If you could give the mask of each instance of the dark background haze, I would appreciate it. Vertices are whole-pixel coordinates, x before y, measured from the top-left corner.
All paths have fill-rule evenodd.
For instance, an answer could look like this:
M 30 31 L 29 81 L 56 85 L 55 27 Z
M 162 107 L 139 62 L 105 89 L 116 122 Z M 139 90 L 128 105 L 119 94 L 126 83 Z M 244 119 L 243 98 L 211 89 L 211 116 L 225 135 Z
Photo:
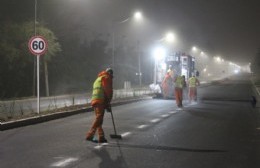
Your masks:
M 256 53 L 260 43 L 260 2 L 256 0 L 210 0 L 208 1 L 202 0 L 118 0 L 63 0 L 64 5 L 68 8 L 74 9 L 74 12 L 70 13 L 67 19 L 72 22 L 80 22 L 84 25 L 88 25 L 91 29 L 100 32 L 109 32 L 111 25 L 114 21 L 122 20 L 130 16 L 134 11 L 138 10 L 142 11 L 144 18 L 144 22 L 137 25 L 129 23 L 117 27 L 117 31 L 120 31 L 128 37 L 139 38 L 145 44 L 150 43 L 154 40 L 159 39 L 166 32 L 171 30 L 177 35 L 179 40 L 176 44 L 178 48 L 188 50 L 191 46 L 195 45 L 211 55 L 219 55 L 228 60 L 243 64 L 250 62 L 252 58 Z M 60 6 L 57 12 L 53 17 L 57 18 L 61 15 L 66 15 L 67 10 Z
M 170 45 L 172 51 L 180 51 L 189 53 L 193 45 L 202 50 L 210 57 L 219 56 L 240 65 L 247 65 L 256 55 L 260 46 L 260 2 L 256 0 L 142 0 L 37 0 L 37 22 L 53 31 L 61 46 L 62 51 L 49 64 L 49 75 L 50 89 L 52 94 L 59 93 L 67 93 L 72 90 L 91 90 L 93 82 L 98 72 L 103 69 L 112 65 L 112 37 L 113 31 L 115 36 L 115 72 L 116 80 L 115 87 L 122 87 L 124 81 L 129 80 L 134 85 L 138 85 L 138 77 L 135 72 L 138 72 L 138 56 L 141 55 L 142 78 L 143 84 L 148 84 L 152 82 L 153 78 L 153 66 L 152 49 L 161 38 L 169 31 L 173 32 L 176 36 L 176 42 Z M 20 23 L 28 21 L 34 21 L 35 17 L 35 0 L 0 0 L 0 21 L 1 25 L 12 23 Z M 8 79 L 4 81 L 3 87 L 8 87 L 0 90 L 5 90 L 14 91 L 18 85 L 11 80 L 21 78 L 9 75 Z M 142 12 L 143 16 L 143 21 L 137 22 L 131 18 L 136 11 Z M 14 93 L 11 95 L 31 95 L 31 93 Z M 28 89 L 30 88 L 31 81 L 26 81 Z M 120 24 L 120 22 L 128 18 L 127 22 Z M 28 69 L 33 69 L 33 67 L 28 67 Z
M 138 40 L 142 39 L 141 43 L 149 45 L 155 40 L 159 39 L 168 31 L 173 31 L 178 37 L 179 41 L 175 44 L 178 49 L 189 49 L 195 45 L 211 55 L 220 55 L 224 58 L 231 61 L 243 63 L 248 63 L 256 53 L 260 43 L 260 2 L 257 0 L 210 0 L 208 1 L 202 0 L 106 0 L 38 0 L 38 19 L 45 17 L 44 21 L 52 27 L 61 26 L 79 30 L 82 34 L 90 37 L 94 34 L 111 34 L 112 27 L 116 27 L 117 36 L 122 35 L 132 40 Z M 34 17 L 34 0 L 3 0 L 1 6 L 10 11 L 10 15 L 21 15 L 17 12 L 26 12 L 28 17 Z M 137 10 L 141 11 L 144 17 L 143 22 L 138 24 L 129 22 L 122 25 L 116 26 L 115 21 L 121 21 L 129 17 Z

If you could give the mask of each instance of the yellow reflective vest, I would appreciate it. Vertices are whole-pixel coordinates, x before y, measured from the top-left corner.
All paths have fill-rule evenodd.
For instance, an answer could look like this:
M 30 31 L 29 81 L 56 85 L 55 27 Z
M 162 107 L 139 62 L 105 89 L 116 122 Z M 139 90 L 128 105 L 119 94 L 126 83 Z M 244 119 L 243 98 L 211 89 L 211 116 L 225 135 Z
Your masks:
M 190 78 L 189 79 L 189 87 L 196 87 L 196 83 L 197 81 L 196 77 L 192 77 Z
M 101 76 L 96 79 L 93 85 L 92 100 L 98 100 L 96 99 L 103 100 L 104 98 L 104 91 L 102 85 L 102 78 L 106 75 L 102 76 Z
M 175 82 L 175 87 L 179 88 L 183 88 L 184 82 L 184 80 L 182 76 L 177 76 Z

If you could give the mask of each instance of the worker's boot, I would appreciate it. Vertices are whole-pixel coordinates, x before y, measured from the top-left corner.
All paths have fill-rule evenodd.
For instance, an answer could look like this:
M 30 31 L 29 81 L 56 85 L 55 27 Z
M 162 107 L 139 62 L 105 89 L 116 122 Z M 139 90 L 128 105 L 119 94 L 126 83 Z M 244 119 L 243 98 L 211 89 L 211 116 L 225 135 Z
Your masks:
M 87 136 L 86 139 L 88 141 L 93 141 L 94 137 L 95 136 Z
M 102 136 L 100 137 L 99 138 L 98 142 L 101 143 L 107 143 L 108 142 L 107 139 L 106 140 L 104 136 Z
M 87 133 L 86 138 L 87 141 L 93 141 L 95 133 L 95 130 L 93 129 Z

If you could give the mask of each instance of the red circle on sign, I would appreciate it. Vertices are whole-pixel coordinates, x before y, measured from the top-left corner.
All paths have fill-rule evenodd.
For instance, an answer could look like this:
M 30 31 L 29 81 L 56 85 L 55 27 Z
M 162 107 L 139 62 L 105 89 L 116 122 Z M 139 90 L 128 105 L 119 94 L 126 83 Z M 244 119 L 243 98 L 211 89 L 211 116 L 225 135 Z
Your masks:
M 33 36 L 29 41 L 28 46 L 31 53 L 35 55 L 43 55 L 47 50 L 48 44 L 44 37 L 40 36 Z

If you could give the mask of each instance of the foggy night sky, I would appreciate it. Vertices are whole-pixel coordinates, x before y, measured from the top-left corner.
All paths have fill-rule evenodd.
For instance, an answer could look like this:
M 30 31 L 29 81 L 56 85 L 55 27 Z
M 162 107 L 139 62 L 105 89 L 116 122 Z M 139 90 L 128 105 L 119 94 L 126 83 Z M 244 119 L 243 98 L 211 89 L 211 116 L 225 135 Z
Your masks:
M 52 23 L 59 24 L 66 23 L 67 25 L 80 25 L 96 32 L 105 33 L 111 33 L 113 25 L 117 36 L 124 35 L 128 37 L 140 40 L 141 44 L 148 46 L 154 43 L 154 41 L 160 39 L 168 31 L 174 32 L 177 36 L 177 41 L 173 47 L 177 50 L 184 50 L 187 52 L 194 45 L 201 49 L 209 55 L 214 56 L 218 55 L 227 60 L 237 63 L 247 64 L 256 54 L 260 45 L 260 1 L 256 0 L 55 0 L 48 2 L 42 0 L 38 0 L 39 16 L 49 13 L 48 8 L 52 11 Z M 144 16 L 143 22 L 138 25 L 130 22 L 122 25 L 113 24 L 117 21 L 121 21 L 130 16 L 137 10 L 140 10 Z M 33 0 L 24 0 L 32 3 L 31 7 L 34 7 Z M 44 10 L 42 9 L 43 3 L 48 3 Z
M 148 32 L 151 28 L 153 33 L 159 37 L 163 35 L 167 30 L 171 30 L 176 33 L 182 44 L 185 48 L 189 48 L 195 45 L 211 55 L 219 55 L 226 59 L 231 60 L 229 61 L 248 63 L 252 57 L 256 55 L 258 47 L 260 49 L 260 1 L 256 0 L 178 0 L 139 0 L 132 1 L 121 1 L 121 6 L 125 11 L 129 10 L 140 9 L 143 13 L 146 19 L 150 21 L 150 27 L 146 28 Z

